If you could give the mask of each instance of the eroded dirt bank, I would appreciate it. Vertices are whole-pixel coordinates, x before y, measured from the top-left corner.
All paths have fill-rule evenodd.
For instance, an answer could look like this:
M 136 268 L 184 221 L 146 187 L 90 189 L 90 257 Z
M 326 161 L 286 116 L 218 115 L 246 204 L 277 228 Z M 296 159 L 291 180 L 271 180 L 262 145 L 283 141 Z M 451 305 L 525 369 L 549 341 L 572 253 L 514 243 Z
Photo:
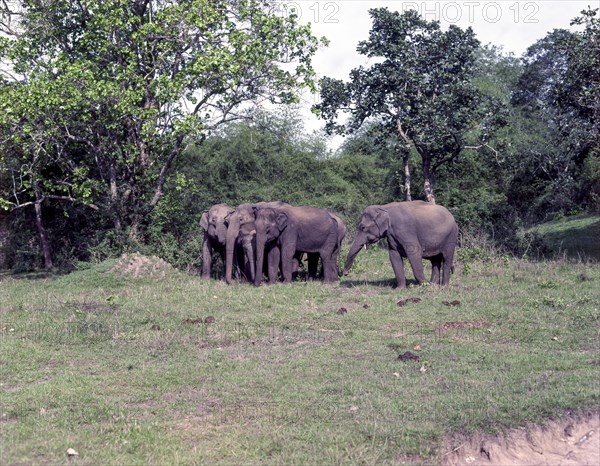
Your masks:
M 600 411 L 593 413 L 551 421 L 543 427 L 533 425 L 513 430 L 502 436 L 481 435 L 474 438 L 454 437 L 448 441 L 442 463 L 447 466 L 478 465 L 518 466 L 525 465 L 585 465 L 596 466 L 600 465 Z

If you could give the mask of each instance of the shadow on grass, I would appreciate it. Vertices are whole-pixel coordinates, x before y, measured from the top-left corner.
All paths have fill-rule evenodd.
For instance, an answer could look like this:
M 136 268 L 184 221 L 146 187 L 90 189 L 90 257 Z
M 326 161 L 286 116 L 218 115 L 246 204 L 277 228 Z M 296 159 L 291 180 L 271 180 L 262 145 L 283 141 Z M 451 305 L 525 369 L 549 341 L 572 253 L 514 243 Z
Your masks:
M 0 281 L 5 280 L 9 278 L 19 280 L 37 280 L 51 278 L 61 275 L 60 274 L 51 272 L 44 271 L 40 271 L 19 273 L 15 273 L 9 270 L 4 270 L 0 272 Z
M 554 231 L 548 231 L 543 233 L 544 240 L 552 250 L 552 254 L 563 253 L 570 259 L 582 260 L 589 259 L 595 261 L 600 261 L 600 220 L 590 225 L 574 225 L 567 228 Z
M 397 288 L 397 283 L 395 279 L 385 279 L 381 280 L 343 280 L 340 284 L 341 287 L 346 288 L 352 288 L 358 286 L 370 286 L 384 288 L 390 288 L 394 289 Z M 407 286 L 417 285 L 417 281 L 413 279 L 407 279 Z

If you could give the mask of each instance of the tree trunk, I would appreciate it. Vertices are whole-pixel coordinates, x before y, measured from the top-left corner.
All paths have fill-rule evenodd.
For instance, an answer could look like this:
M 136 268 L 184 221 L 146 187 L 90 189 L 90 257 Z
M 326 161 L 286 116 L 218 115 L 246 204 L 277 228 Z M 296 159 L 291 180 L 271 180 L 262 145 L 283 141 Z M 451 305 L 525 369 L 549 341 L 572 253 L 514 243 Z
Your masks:
M 120 214 L 120 209 L 117 208 L 118 202 L 118 190 L 117 186 L 116 175 L 115 162 L 111 160 L 109 170 L 109 176 L 111 201 L 113 212 L 113 218 L 114 226 L 117 231 L 121 231 L 121 224 L 119 216 Z
M 423 166 L 424 190 L 427 202 L 435 204 L 434 189 L 435 181 L 434 176 L 431 169 L 431 157 L 426 152 L 422 153 Z
M 35 210 L 35 215 L 38 232 L 40 238 L 40 242 L 44 258 L 44 266 L 46 270 L 51 270 L 53 267 L 53 263 L 51 253 L 50 244 L 46 228 L 45 227 L 42 216 L 42 205 L 43 197 L 37 181 L 33 181 L 32 184 L 35 192 L 36 200 L 34 204 Z
M 400 117 L 398 117 L 396 123 L 396 128 L 400 137 L 404 143 L 403 154 L 404 178 L 404 185 L 405 201 L 412 201 L 411 188 L 411 179 L 409 163 L 411 144 L 411 142 L 408 136 L 405 132 L 402 127 L 402 122 Z M 399 109 L 399 116 L 401 113 L 401 109 Z
M 163 187 L 168 173 L 174 160 L 178 155 L 181 149 L 183 141 L 183 136 L 179 136 L 177 139 L 174 147 L 171 151 L 164 163 L 159 174 L 154 194 L 150 203 L 150 207 L 153 208 L 156 206 L 163 195 Z
M 405 201 L 412 201 L 411 190 L 411 177 L 409 164 L 410 152 L 409 150 L 406 150 L 403 155 L 404 175 L 404 185 Z
M 7 268 L 7 252 L 9 231 L 8 230 L 8 212 L 0 209 L 0 270 Z

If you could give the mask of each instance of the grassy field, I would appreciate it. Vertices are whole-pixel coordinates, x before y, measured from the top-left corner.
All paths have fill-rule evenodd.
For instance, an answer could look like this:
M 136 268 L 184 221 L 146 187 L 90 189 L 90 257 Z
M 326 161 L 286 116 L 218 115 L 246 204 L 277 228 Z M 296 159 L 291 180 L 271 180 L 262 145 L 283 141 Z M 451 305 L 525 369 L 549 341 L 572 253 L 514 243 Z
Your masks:
M 542 245 L 545 250 L 546 255 L 557 257 L 561 256 L 573 259 L 590 258 L 600 261 L 600 217 L 596 215 L 583 214 L 581 215 L 559 219 L 539 225 L 528 230 L 527 232 L 542 238 Z
M 54 464 L 67 462 L 67 448 L 78 451 L 71 464 L 439 464 L 452 445 L 446 440 L 456 433 L 492 432 L 570 412 L 598 409 L 599 399 L 600 268 L 595 263 L 531 262 L 505 258 L 459 264 L 448 289 L 413 285 L 407 290 L 392 289 L 393 275 L 386 251 L 374 247 L 360 254 L 351 275 L 330 287 L 318 282 L 256 287 L 240 284 L 229 286 L 172 271 L 163 278 L 135 278 L 110 271 L 112 260 L 63 277 L 20 279 L 4 275 L 0 282 L 0 464 Z M 419 359 L 398 359 L 408 351 Z

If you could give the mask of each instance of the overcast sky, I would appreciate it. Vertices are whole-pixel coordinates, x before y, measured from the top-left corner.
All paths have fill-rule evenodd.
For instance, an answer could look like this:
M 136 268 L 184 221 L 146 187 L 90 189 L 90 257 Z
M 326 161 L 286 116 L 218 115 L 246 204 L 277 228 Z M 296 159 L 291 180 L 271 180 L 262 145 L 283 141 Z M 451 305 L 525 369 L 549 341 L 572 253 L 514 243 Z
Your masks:
M 301 22 L 311 22 L 314 35 L 319 37 L 324 36 L 330 40 L 330 46 L 318 51 L 312 62 L 319 77 L 326 76 L 347 80 L 351 69 L 361 65 L 368 66 L 367 58 L 358 54 L 356 48 L 358 42 L 368 37 L 371 21 L 367 11 L 371 8 L 385 7 L 397 11 L 415 9 L 428 20 L 439 20 L 444 30 L 452 23 L 462 28 L 472 27 L 482 44 L 491 43 L 519 56 L 532 44 L 555 28 L 570 28 L 569 22 L 588 6 L 600 8 L 600 0 L 535 0 L 498 0 L 494 1 L 480 0 L 433 1 L 367 0 L 299 0 L 295 1 L 281 1 L 279 5 L 283 14 L 293 8 L 297 11 Z M 324 126 L 323 122 L 307 114 L 306 129 L 310 131 Z M 316 97 L 305 95 L 304 104 L 308 109 Z M 331 146 L 339 145 L 339 140 Z

